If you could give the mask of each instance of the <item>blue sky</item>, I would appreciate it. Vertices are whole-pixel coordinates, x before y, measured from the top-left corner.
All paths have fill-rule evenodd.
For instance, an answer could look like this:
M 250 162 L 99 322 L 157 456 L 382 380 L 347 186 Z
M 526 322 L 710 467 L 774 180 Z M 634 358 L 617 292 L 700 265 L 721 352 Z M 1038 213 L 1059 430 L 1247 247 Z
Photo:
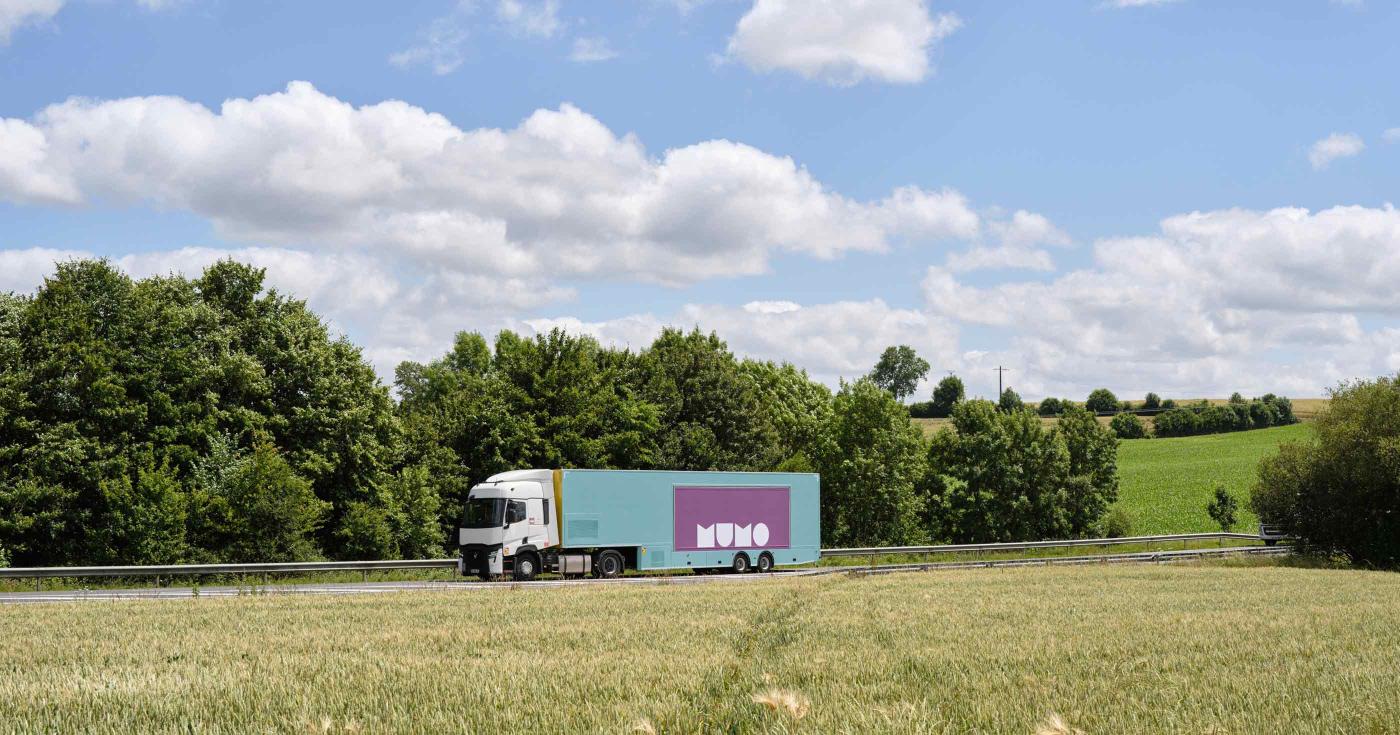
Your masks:
M 863 372 L 887 343 L 912 343 L 936 368 L 960 372 L 976 392 L 994 392 L 996 364 L 1011 366 L 1010 382 L 1027 395 L 1080 395 L 1100 383 L 1125 394 L 1222 395 L 1234 390 L 1317 395 L 1340 379 L 1398 370 L 1400 217 L 1390 206 L 1400 181 L 1400 106 L 1393 70 L 1400 67 L 1400 8 L 1383 2 L 922 2 L 918 0 L 707 0 L 288 3 L 206 0 L 0 0 L 0 223 L 0 288 L 31 291 L 59 257 L 107 255 L 135 274 L 197 270 L 224 254 L 265 265 L 274 284 L 302 296 L 360 345 L 386 378 L 397 361 L 439 355 L 457 330 L 569 328 L 635 347 L 665 323 L 716 329 L 741 354 L 794 361 L 828 383 Z

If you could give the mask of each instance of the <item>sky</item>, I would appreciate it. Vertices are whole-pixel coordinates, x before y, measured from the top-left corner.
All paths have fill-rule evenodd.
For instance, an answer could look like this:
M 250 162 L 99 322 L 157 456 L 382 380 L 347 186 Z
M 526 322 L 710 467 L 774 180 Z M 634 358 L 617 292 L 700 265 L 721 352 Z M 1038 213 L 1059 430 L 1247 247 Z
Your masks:
M 228 256 L 266 268 L 270 285 L 308 302 L 335 331 L 355 341 L 388 384 L 399 361 L 438 358 L 458 331 L 571 331 L 637 349 L 667 325 L 716 331 L 738 355 L 792 362 L 831 386 L 866 373 L 887 345 L 910 344 L 931 363 L 930 382 L 955 371 L 974 395 L 995 396 L 998 365 L 1023 397 L 1080 397 L 1103 385 L 1123 396 L 1321 395 L 1340 381 L 1400 371 L 1400 92 L 1400 4 L 1370 0 L 1248 3 L 1219 0 L 1072 0 L 992 3 L 910 0 L 440 0 L 401 3 L 232 0 L 0 0 L 0 291 L 33 292 L 63 259 L 104 256 L 134 276 L 198 272 Z

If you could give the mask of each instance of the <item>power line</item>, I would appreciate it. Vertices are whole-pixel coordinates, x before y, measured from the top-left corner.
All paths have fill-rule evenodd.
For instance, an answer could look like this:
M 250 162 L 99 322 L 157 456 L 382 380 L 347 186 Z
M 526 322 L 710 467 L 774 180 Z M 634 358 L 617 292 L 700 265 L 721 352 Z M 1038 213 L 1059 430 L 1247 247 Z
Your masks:
M 998 391 L 997 396 L 999 401 L 1003 393 L 1002 381 L 1003 373 L 1010 371 L 1010 369 L 999 366 L 995 369 L 998 374 Z

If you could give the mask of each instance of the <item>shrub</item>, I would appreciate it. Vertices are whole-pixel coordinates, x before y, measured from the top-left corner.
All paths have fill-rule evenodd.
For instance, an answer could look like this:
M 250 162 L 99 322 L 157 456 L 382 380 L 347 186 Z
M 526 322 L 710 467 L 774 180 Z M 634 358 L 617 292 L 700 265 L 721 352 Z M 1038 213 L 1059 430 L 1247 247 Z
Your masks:
M 1101 521 L 1099 533 L 1102 538 L 1120 538 L 1132 535 L 1134 524 L 1132 515 L 1124 507 L 1114 505 Z
M 1105 388 L 1098 388 L 1091 392 L 1085 402 L 1085 408 L 1097 414 L 1113 413 L 1119 410 L 1120 406 L 1119 401 L 1113 393 Z
M 1145 426 L 1141 419 L 1132 413 L 1119 413 L 1113 417 L 1110 423 L 1110 428 L 1119 439 L 1134 439 L 1145 438 L 1147 434 Z
M 1142 408 L 1148 410 L 1158 410 L 1163 406 L 1160 398 L 1156 393 L 1150 392 L 1146 394 L 1143 403 Z
M 923 401 L 909 404 L 908 409 L 911 418 L 937 418 L 934 401 Z
M 999 400 L 998 405 L 999 410 L 1006 412 L 1020 412 L 1024 407 L 1024 403 L 1018 394 L 1012 389 L 1008 387 L 1002 393 Z
M 1229 398 L 1229 404 L 1242 404 L 1246 403 L 1244 397 L 1238 392 L 1233 392 Z
M 1376 380 L 1345 383 L 1331 393 L 1331 402 L 1317 420 L 1314 441 L 1285 444 L 1277 454 L 1262 460 L 1250 503 L 1262 522 L 1282 526 L 1304 549 L 1343 555 L 1355 564 L 1388 567 L 1400 565 L 1400 458 L 1400 377 L 1383 377 Z
M 1177 402 L 1173 399 L 1170 398 L 1163 400 L 1160 407 L 1165 410 L 1173 409 L 1177 407 Z
M 951 416 L 955 406 L 965 399 L 965 388 L 961 379 L 954 375 L 949 375 L 940 380 L 933 391 L 930 403 L 932 404 L 932 417 L 939 418 L 945 418 Z
M 1238 501 L 1226 489 L 1223 485 L 1217 485 L 1214 491 L 1213 498 L 1207 505 L 1207 513 L 1220 527 L 1222 531 L 1228 532 L 1237 524 Z
M 1196 413 L 1190 410 L 1181 408 L 1170 408 L 1155 417 L 1154 422 L 1154 435 L 1158 437 L 1173 437 L 1188 436 L 1200 433 L 1200 422 Z
M 1057 416 L 1063 411 L 1063 405 L 1060 399 L 1052 397 L 1047 397 L 1040 402 L 1037 408 L 1037 413 L 1042 416 Z

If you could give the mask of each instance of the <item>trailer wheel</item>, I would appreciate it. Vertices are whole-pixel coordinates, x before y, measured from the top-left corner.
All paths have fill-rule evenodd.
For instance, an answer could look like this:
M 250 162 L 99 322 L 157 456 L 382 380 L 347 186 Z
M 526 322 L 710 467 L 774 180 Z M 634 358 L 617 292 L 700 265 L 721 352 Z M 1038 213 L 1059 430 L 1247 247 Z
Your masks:
M 513 571 L 513 578 L 517 581 L 530 581 L 534 580 L 538 573 L 540 563 L 538 555 L 533 552 L 524 552 L 526 553 L 517 554 L 514 560 Z
M 621 554 L 615 550 L 610 549 L 599 553 L 594 564 L 594 575 L 599 578 L 610 579 L 621 576 L 625 568 L 625 562 Z
M 740 552 L 734 556 L 731 568 L 732 572 L 737 573 L 744 573 L 749 571 L 750 567 L 750 559 L 746 553 Z
M 759 555 L 757 562 L 757 571 L 761 573 L 766 573 L 771 572 L 774 566 L 774 560 L 772 556 L 769 552 L 765 551 Z

